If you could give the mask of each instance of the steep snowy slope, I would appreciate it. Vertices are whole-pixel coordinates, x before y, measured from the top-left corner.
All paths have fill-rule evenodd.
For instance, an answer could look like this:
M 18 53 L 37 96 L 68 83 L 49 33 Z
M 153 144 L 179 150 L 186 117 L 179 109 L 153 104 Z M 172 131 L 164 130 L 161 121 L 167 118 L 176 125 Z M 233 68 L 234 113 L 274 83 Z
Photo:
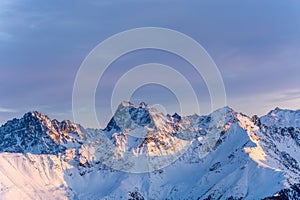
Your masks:
M 250 118 L 227 107 L 218 110 L 207 116 L 194 116 L 164 115 L 145 103 L 136 105 L 122 101 L 106 128 L 102 130 L 92 129 L 86 129 L 69 121 L 57 122 L 37 112 L 26 113 L 23 118 L 9 121 L 0 128 L 0 166 L 0 195 L 1 199 L 130 199 L 262 199 L 267 198 L 272 199 L 287 197 L 291 199 L 296 199 L 300 193 L 298 185 L 299 181 L 299 123 L 299 111 L 291 111 L 276 109 L 262 118 Z
M 299 167 L 300 159 L 300 111 L 282 110 L 278 108 L 270 112 L 256 121 L 260 128 L 258 134 L 261 139 L 261 144 L 270 158 L 272 158 L 268 162 L 273 165 L 277 165 L 278 168 L 283 171 L 288 179 L 288 185 L 293 184 L 300 183 L 300 165 Z
M 74 196 L 71 188 L 67 184 L 65 180 L 65 173 L 66 169 L 74 167 L 61 160 L 61 156 L 49 155 L 44 155 L 26 154 L 26 155 L 18 153 L 0 153 L 0 199 L 22 199 L 26 200 L 37 199 L 73 199 Z

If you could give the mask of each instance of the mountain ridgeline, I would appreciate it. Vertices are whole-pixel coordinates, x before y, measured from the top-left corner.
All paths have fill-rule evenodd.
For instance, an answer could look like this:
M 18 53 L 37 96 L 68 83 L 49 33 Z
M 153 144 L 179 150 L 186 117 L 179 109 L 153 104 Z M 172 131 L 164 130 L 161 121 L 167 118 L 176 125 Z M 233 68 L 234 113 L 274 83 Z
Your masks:
M 104 129 L 95 129 L 85 128 L 68 120 L 59 122 L 37 112 L 28 112 L 22 118 L 10 120 L 0 127 L 0 199 L 146 199 L 201 199 L 205 200 L 220 199 L 266 199 L 300 199 L 300 110 L 293 111 L 276 108 L 263 117 L 254 116 L 249 117 L 228 107 L 221 108 L 206 116 L 193 115 L 189 116 L 181 116 L 176 113 L 172 115 L 165 115 L 145 103 L 135 105 L 129 102 L 122 102 L 118 107 L 114 115 Z

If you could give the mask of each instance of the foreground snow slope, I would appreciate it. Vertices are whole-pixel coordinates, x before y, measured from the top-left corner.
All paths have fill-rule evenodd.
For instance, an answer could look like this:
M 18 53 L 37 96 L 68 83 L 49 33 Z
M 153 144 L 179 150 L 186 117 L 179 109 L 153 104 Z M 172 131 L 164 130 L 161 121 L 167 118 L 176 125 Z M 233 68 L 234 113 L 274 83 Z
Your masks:
M 63 199 L 68 197 L 72 198 L 71 190 L 68 186 L 65 180 L 65 170 L 72 167 L 68 164 L 61 161 L 59 157 L 52 155 L 35 155 L 29 154 L 25 155 L 17 153 L 0 153 L 0 193 L 1 199 L 49 199 L 50 197 L 54 199 Z
M 274 196 L 278 198 L 287 197 L 291 199 L 300 197 L 297 191 L 299 180 L 299 143 L 300 112 L 276 109 L 261 118 L 256 117 L 250 118 L 227 107 L 218 110 L 207 116 L 200 116 L 196 115 L 183 117 L 177 114 L 165 116 L 147 104 L 134 105 L 128 102 L 122 102 L 106 128 L 102 130 L 86 129 L 69 121 L 57 122 L 37 112 L 26 113 L 23 118 L 11 120 L 0 128 L 0 199 L 183 199 L 261 199 Z

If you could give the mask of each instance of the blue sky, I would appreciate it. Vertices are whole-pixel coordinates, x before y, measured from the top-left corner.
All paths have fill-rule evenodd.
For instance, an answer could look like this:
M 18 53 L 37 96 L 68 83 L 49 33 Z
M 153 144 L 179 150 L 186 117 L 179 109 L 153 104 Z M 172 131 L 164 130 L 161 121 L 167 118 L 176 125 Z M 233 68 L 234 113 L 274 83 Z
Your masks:
M 72 90 L 76 74 L 83 60 L 96 45 L 112 35 L 132 28 L 152 26 L 170 28 L 181 32 L 193 38 L 203 46 L 211 56 L 217 65 L 223 78 L 227 95 L 228 105 L 249 115 L 256 114 L 262 115 L 277 106 L 284 108 L 295 109 L 300 109 L 300 2 L 296 0 L 271 0 L 185 1 L 170 0 L 160 1 L 153 0 L 101 1 L 70 1 L 48 0 L 41 1 L 33 0 L 0 0 L 0 124 L 13 117 L 18 117 L 28 111 L 37 110 L 54 118 L 63 119 L 72 119 Z M 194 87 L 201 102 L 209 106 L 209 97 L 203 79 L 195 74 L 189 65 L 174 55 L 164 52 L 152 50 L 147 50 L 133 53 L 121 58 L 114 63 L 100 82 L 96 95 L 97 114 L 109 117 L 109 113 L 105 111 L 110 99 L 111 89 L 118 78 L 133 66 L 149 62 L 156 62 L 166 64 L 175 68 L 186 76 Z M 154 85 L 150 85 L 139 88 L 132 100 L 164 105 L 169 113 L 177 110 L 175 96 L 165 88 Z M 209 112 L 204 106 L 203 113 Z M 94 124 L 84 124 L 89 127 Z

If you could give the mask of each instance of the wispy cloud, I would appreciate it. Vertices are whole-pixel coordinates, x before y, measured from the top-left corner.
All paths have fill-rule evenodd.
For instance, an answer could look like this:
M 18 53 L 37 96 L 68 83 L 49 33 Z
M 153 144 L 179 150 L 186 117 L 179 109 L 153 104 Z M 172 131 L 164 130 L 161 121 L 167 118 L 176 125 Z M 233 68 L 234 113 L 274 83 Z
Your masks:
M 0 113 L 14 113 L 19 112 L 17 110 L 9 108 L 0 107 Z
M 281 93 L 280 93 L 274 97 L 273 101 L 276 102 L 281 102 L 295 100 L 300 99 L 300 89 L 292 89 L 294 90 L 285 91 Z

